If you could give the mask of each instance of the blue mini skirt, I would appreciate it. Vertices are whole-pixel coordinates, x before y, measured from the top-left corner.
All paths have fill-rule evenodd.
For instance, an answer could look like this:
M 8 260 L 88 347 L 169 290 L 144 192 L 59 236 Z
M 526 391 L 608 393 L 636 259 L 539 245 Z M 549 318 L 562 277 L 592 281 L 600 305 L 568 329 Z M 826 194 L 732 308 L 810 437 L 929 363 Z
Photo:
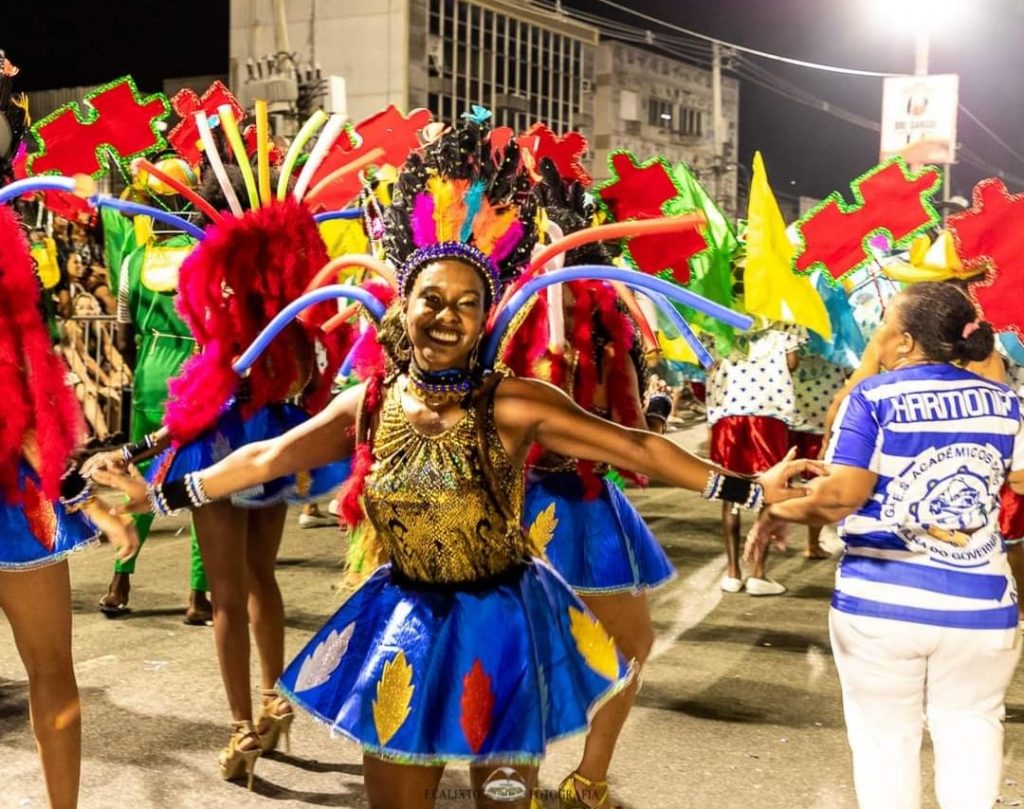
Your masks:
M 632 671 L 606 632 L 555 571 L 539 560 L 532 560 L 500 576 L 458 587 L 409 582 L 394 572 L 391 565 L 383 565 L 341 606 L 286 669 L 279 684 L 283 693 L 338 734 L 360 743 L 372 755 L 412 764 L 438 764 L 454 760 L 534 762 L 542 758 L 550 741 L 586 730 L 591 716 L 608 699 L 629 683 Z
M 600 495 L 592 500 L 585 499 L 582 479 L 573 471 L 543 473 L 534 470 L 528 476 L 523 520 L 530 538 L 532 552 L 540 554 L 560 573 L 574 590 L 583 594 L 637 593 L 663 585 L 675 577 L 675 569 L 662 548 L 632 504 L 618 488 L 605 478 Z
M 21 463 L 19 470 L 20 503 L 0 503 L 0 570 L 23 570 L 57 563 L 72 553 L 98 543 L 99 531 L 81 512 L 67 513 L 59 502 L 50 502 L 39 489 L 39 477 L 27 464 Z

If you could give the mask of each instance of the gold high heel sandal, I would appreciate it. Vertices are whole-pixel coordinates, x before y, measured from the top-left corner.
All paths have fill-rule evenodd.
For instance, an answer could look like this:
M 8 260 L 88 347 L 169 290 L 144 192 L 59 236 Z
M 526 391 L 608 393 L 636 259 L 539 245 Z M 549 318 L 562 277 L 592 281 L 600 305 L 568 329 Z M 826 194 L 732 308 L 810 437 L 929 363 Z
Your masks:
M 247 720 L 232 722 L 234 732 L 227 746 L 220 753 L 218 758 L 221 774 L 224 780 L 236 780 L 246 775 L 248 790 L 253 790 L 254 769 L 256 761 L 262 753 L 260 745 L 260 736 L 251 722 Z
M 257 718 L 257 726 L 262 752 L 269 752 L 275 750 L 282 734 L 285 739 L 285 751 L 290 754 L 290 728 L 295 716 L 292 705 L 273 689 L 265 689 L 261 691 L 261 698 L 270 698 L 269 702 L 264 703 Z
M 609 799 L 609 786 L 607 781 L 596 781 L 588 779 L 577 772 L 573 772 L 562 781 L 558 791 L 560 809 L 613 809 Z M 589 797 L 596 794 L 600 795 L 598 801 L 591 806 L 583 802 L 578 793 L 576 786 L 577 781 L 583 786 Z

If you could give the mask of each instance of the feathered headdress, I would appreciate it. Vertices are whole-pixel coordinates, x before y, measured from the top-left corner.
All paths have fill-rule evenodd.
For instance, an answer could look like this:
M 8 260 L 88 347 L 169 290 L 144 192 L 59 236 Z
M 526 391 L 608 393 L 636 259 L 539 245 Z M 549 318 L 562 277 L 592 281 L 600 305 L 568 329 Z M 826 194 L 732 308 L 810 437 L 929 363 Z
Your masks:
M 426 147 L 422 155 L 410 155 L 398 178 L 392 204 L 386 213 L 384 243 L 387 256 L 398 269 L 399 294 L 406 296 L 420 270 L 434 261 L 449 259 L 461 261 L 476 269 L 485 282 L 492 304 L 498 299 L 502 286 L 529 258 L 535 239 L 529 177 L 521 162 L 518 144 L 509 141 L 499 154 L 492 149 L 486 124 L 478 115 L 446 131 Z
M 235 157 L 235 164 L 225 165 L 205 114 L 198 112 L 195 120 L 211 170 L 207 176 L 205 196 L 192 191 L 196 205 L 212 220 L 202 240 L 181 266 L 177 307 L 203 351 L 184 365 L 181 374 L 171 381 L 165 422 L 176 442 L 189 441 L 213 425 L 238 388 L 239 380 L 232 363 L 282 309 L 305 292 L 329 258 L 315 219 L 298 194 L 288 194 L 287 174 L 277 185 L 277 195 L 271 194 L 270 151 L 264 104 L 257 103 L 255 175 L 229 105 L 218 107 L 220 128 Z M 240 405 L 246 415 L 270 402 L 283 400 L 301 391 L 315 375 L 331 380 L 356 335 L 354 328 L 339 328 L 326 335 L 321 328 L 338 310 L 329 301 L 316 304 L 280 338 L 273 341 L 249 372 L 249 397 Z M 319 384 L 316 406 L 326 403 L 329 384 Z M 249 201 L 249 210 L 242 209 L 242 199 Z
M 398 268 L 398 293 L 406 297 L 420 271 L 432 262 L 445 259 L 463 261 L 478 272 L 486 285 L 490 306 L 497 302 L 503 286 L 529 259 L 536 237 L 529 177 L 521 163 L 518 145 L 510 141 L 498 154 L 492 149 L 485 117 L 480 114 L 446 130 L 420 153 L 408 156 L 392 191 L 392 204 L 386 209 L 383 242 L 388 259 Z M 350 478 L 341 495 L 341 518 L 350 525 L 357 525 L 364 517 L 361 501 L 365 480 L 373 461 L 370 446 L 364 442 L 357 446 Z M 374 412 L 382 400 L 384 370 L 380 365 L 364 374 L 367 382 L 363 411 Z

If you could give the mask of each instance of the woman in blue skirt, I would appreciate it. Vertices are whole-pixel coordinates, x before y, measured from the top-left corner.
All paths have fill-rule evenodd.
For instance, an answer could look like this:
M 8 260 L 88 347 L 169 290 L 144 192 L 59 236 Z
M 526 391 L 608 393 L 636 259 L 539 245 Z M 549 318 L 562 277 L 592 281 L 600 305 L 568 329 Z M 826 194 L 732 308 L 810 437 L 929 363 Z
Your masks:
M 399 298 L 383 319 L 377 336 L 389 356 L 386 369 L 337 397 L 323 412 L 278 440 L 248 445 L 209 469 L 148 488 L 136 478 L 106 474 L 97 477 L 130 495 L 126 509 L 163 511 L 204 504 L 292 471 L 355 455 L 342 509 L 350 525 L 364 515 L 388 559 L 338 610 L 285 671 L 279 685 L 302 708 L 364 749 L 364 778 L 371 808 L 431 808 L 446 763 L 468 761 L 478 806 L 529 807 L 537 769 L 549 743 L 584 730 L 599 707 L 631 682 L 631 668 L 601 625 L 548 563 L 531 557 L 521 528 L 525 454 L 535 440 L 552 452 L 635 469 L 684 487 L 752 505 L 799 495 L 786 485 L 807 463 L 783 463 L 756 481 L 732 477 L 648 432 L 627 430 L 588 414 L 551 385 L 484 373 L 477 354 L 487 318 L 500 295 L 502 279 L 526 262 L 535 243 L 533 206 L 521 196 L 523 171 L 515 143 L 493 153 L 484 124 L 476 118 L 459 124 L 407 160 L 388 211 L 385 244 L 398 269 Z
M 80 708 L 71 650 L 71 599 L 67 558 L 73 553 L 97 542 L 100 528 L 112 539 L 119 559 L 131 557 L 139 543 L 131 525 L 111 516 L 95 502 L 86 480 L 75 471 L 67 471 L 70 455 L 83 433 L 84 423 L 75 395 L 65 384 L 67 369 L 52 350 L 41 307 L 39 286 L 27 243 L 16 217 L 8 207 L 0 207 L 0 401 L 4 401 L 0 427 L 0 607 L 11 626 L 16 647 L 28 673 L 30 710 L 51 808 L 68 809 L 77 805 L 81 752 Z

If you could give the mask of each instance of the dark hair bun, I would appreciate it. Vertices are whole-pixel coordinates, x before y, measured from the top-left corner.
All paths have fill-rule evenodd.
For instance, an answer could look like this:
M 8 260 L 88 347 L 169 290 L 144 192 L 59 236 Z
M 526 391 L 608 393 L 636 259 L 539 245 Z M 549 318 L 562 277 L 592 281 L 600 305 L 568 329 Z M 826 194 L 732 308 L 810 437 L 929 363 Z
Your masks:
M 980 321 L 977 328 L 972 331 L 966 339 L 962 338 L 956 342 L 954 350 L 957 358 L 963 362 L 979 362 L 988 358 L 994 349 L 995 333 L 991 324 L 986 321 Z
M 980 321 L 978 312 L 970 298 L 955 284 L 944 282 L 920 282 L 910 286 L 900 294 L 900 324 L 920 345 L 927 358 L 933 361 L 958 363 L 977 362 L 987 359 L 994 349 L 994 330 L 990 323 Z

